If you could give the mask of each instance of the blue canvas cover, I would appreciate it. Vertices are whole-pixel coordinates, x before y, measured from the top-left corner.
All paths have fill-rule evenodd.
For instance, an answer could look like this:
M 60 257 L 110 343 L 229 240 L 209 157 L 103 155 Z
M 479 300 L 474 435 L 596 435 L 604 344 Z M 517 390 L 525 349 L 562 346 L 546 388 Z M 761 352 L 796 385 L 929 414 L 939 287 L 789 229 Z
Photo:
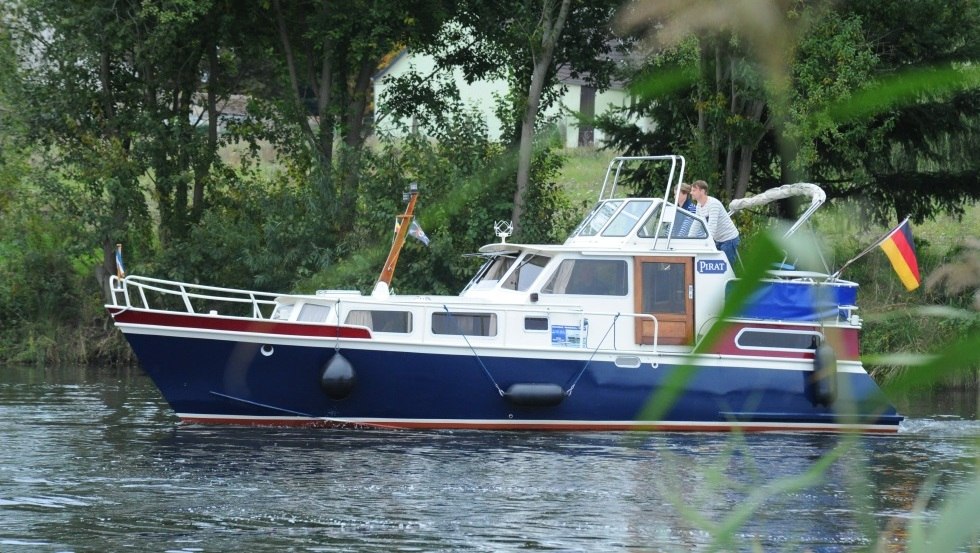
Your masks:
M 840 307 L 856 305 L 857 285 L 852 283 L 843 284 L 817 283 L 810 281 L 779 281 L 777 282 L 763 282 L 760 287 L 749 299 L 745 307 L 740 313 L 740 317 L 789 321 L 813 321 L 842 318 L 848 316 Z M 733 280 L 727 284 L 726 293 L 730 290 Z

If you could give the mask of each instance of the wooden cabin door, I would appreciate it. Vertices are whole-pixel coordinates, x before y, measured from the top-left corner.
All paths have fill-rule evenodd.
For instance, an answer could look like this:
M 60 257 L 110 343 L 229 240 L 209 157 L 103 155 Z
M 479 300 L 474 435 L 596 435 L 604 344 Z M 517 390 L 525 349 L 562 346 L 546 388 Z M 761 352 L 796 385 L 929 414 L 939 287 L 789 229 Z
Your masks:
M 694 331 L 694 300 L 693 259 L 689 257 L 636 257 L 634 261 L 635 283 L 635 313 L 653 314 L 659 323 L 659 337 L 656 343 L 672 345 L 693 343 Z M 653 320 L 637 318 L 635 325 L 636 340 L 637 344 L 653 344 L 655 328 Z

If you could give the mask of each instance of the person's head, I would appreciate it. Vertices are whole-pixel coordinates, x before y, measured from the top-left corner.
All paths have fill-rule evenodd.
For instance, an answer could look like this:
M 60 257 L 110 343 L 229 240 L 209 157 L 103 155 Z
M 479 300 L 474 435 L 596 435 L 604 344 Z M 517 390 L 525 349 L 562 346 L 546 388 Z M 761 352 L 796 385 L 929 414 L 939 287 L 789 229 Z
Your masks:
M 685 204 L 690 196 L 691 192 L 691 185 L 687 183 L 682 183 L 678 195 L 678 199 L 677 203 L 681 205 Z
M 708 184 L 702 180 L 698 180 L 693 182 L 691 186 L 691 198 L 701 204 L 708 196 Z

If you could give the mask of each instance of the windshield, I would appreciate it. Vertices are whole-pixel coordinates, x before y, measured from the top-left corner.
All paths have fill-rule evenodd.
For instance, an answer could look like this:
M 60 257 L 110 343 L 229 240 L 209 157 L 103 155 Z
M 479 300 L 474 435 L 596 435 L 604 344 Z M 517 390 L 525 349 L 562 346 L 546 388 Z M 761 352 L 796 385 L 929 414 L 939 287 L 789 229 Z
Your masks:
M 619 212 L 602 233 L 605 236 L 615 237 L 626 236 L 636 225 L 640 218 L 653 202 L 650 200 L 630 200 Z
M 484 289 L 492 287 L 503 277 L 512 266 L 517 258 L 515 254 L 509 254 L 505 255 L 498 255 L 491 258 L 484 264 L 474 277 L 466 289 Z
M 598 204 L 591 214 L 586 218 L 573 235 L 578 236 L 596 236 L 606 224 L 621 204 L 623 200 L 608 200 Z
M 546 256 L 527 254 L 520 262 L 518 266 L 507 278 L 501 287 L 507 289 L 522 291 L 527 291 L 533 282 L 550 260 L 550 257 Z

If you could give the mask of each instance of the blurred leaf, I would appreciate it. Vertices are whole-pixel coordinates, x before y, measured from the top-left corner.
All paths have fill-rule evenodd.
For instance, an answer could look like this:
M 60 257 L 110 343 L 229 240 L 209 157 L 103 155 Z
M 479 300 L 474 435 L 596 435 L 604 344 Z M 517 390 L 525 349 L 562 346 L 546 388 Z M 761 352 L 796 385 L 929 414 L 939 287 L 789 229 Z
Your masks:
M 948 345 L 936 355 L 926 356 L 911 354 L 896 354 L 864 357 L 868 363 L 881 364 L 892 364 L 900 366 L 909 366 L 908 370 L 902 371 L 889 380 L 886 384 L 887 391 L 892 392 L 902 391 L 934 383 L 956 372 L 975 371 L 980 361 L 980 332 L 973 332 Z
M 879 113 L 920 102 L 927 97 L 933 98 L 946 96 L 965 90 L 978 88 L 980 84 L 980 68 L 969 65 L 956 68 L 921 68 L 913 69 L 881 79 L 874 85 L 857 91 L 850 97 L 829 107 L 828 111 L 835 120 L 844 121 L 869 118 Z

